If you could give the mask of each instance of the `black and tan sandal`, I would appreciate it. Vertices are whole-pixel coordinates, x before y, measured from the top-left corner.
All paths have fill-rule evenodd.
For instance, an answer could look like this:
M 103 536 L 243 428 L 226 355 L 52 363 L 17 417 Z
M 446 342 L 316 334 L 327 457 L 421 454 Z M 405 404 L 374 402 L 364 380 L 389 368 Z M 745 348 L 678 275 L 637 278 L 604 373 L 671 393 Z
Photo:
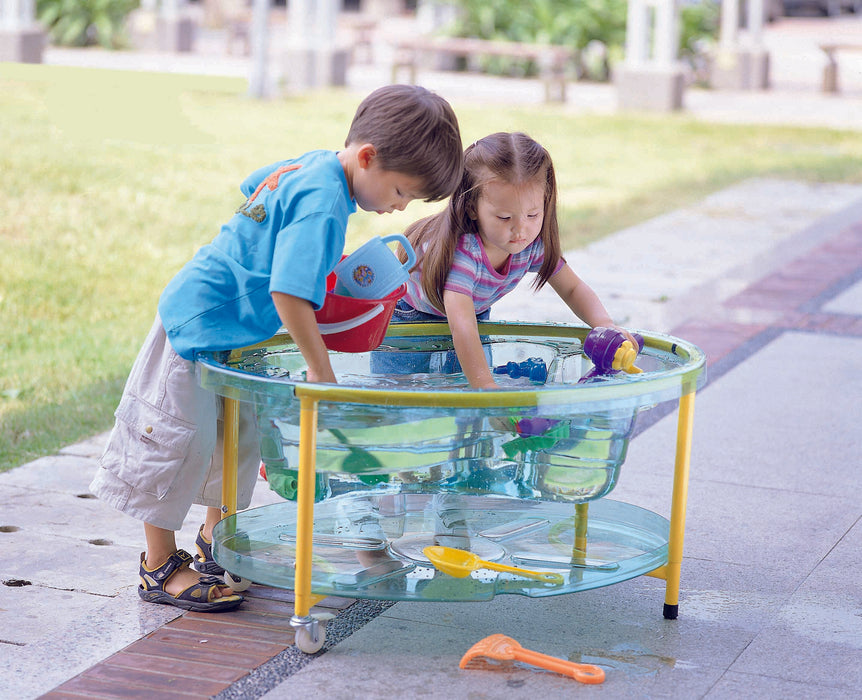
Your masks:
M 225 569 L 218 565 L 215 561 L 212 554 L 212 541 L 206 539 L 203 533 L 203 525 L 201 525 L 195 543 L 197 552 L 194 558 L 194 567 L 198 572 L 222 578 L 225 573 Z
M 138 588 L 139 596 L 147 602 L 172 605 L 184 609 L 196 612 L 220 612 L 234 609 L 244 600 L 243 596 L 236 594 L 225 596 L 220 595 L 219 589 L 224 583 L 216 577 L 211 575 L 201 576 L 199 580 L 176 595 L 171 595 L 164 590 L 164 585 L 176 572 L 192 563 L 192 556 L 184 550 L 177 550 L 161 566 L 151 569 L 146 566 L 146 553 L 141 553 L 140 574 L 141 584 Z

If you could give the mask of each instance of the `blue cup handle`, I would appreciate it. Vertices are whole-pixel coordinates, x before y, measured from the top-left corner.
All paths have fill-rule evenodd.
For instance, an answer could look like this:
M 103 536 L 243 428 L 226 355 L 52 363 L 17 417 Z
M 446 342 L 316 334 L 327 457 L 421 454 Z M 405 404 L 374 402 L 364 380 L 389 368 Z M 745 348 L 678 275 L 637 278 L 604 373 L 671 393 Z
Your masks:
M 387 244 L 392 241 L 399 241 L 404 248 L 408 257 L 407 261 L 403 266 L 407 272 L 416 262 L 415 252 L 412 246 L 406 237 L 401 234 L 392 234 L 382 238 L 383 243 Z

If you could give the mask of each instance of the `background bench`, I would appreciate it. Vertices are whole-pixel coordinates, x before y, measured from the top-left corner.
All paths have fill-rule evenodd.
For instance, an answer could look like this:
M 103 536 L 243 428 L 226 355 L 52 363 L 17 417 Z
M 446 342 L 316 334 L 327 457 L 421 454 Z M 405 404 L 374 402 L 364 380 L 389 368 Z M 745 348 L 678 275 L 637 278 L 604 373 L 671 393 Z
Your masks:
M 409 83 L 415 83 L 417 67 L 423 57 L 448 56 L 465 59 L 469 64 L 476 59 L 487 57 L 501 57 L 533 61 L 538 67 L 539 77 L 544 83 L 546 101 L 564 102 L 566 98 L 566 85 L 568 69 L 575 57 L 574 50 L 561 46 L 450 37 L 423 37 L 399 41 L 394 44 L 394 55 L 392 67 L 392 83 L 397 82 L 401 70 L 407 70 Z
M 858 44 L 852 43 L 833 43 L 828 44 L 820 44 L 819 48 L 826 54 L 827 59 L 827 63 L 824 67 L 823 71 L 822 92 L 833 93 L 838 92 L 838 71 L 837 54 L 840 52 L 857 52 L 862 53 L 862 43 Z

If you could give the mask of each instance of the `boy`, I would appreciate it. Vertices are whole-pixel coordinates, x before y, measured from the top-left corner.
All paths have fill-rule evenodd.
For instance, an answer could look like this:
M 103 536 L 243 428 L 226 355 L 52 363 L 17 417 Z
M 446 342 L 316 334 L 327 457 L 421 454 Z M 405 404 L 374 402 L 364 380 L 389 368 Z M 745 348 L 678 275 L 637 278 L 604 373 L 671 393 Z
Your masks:
M 197 611 L 221 611 L 234 608 L 244 600 L 216 577 L 224 572 L 211 557 L 212 529 L 220 518 L 221 436 L 221 399 L 197 386 L 193 359 L 198 351 L 229 350 L 266 340 L 284 324 L 308 364 L 308 382 L 336 382 L 314 313 L 324 303 L 326 278 L 343 253 L 347 218 L 358 207 L 381 214 L 403 209 L 413 198 L 436 202 L 450 195 L 460 179 L 463 157 L 458 122 L 448 102 L 419 86 L 395 85 L 377 89 L 359 105 L 341 152 L 317 151 L 258 170 L 240 185 L 247 199 L 210 245 L 203 246 L 162 292 L 154 325 L 132 369 L 116 414 L 116 422 L 90 488 L 99 498 L 144 522 L 147 551 L 141 554 L 139 595 L 145 600 Z M 248 508 L 259 462 L 252 409 L 240 406 L 239 508 Z M 194 566 L 202 575 L 190 569 L 191 555 L 177 548 L 175 537 L 193 501 L 207 506 L 206 521 L 199 530 Z

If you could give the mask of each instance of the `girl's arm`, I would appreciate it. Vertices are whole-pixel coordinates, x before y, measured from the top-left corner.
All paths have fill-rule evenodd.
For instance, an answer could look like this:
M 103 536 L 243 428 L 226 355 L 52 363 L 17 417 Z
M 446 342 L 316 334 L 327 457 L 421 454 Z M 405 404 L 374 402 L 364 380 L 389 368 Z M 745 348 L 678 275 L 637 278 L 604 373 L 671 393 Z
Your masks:
M 308 366 L 307 380 L 313 382 L 325 382 L 336 383 L 336 379 L 330 363 L 329 356 L 317 323 L 313 307 L 308 300 L 278 292 L 273 292 L 272 297 L 282 323 L 287 328 Z
M 456 353 L 462 369 L 472 388 L 494 389 L 499 387 L 494 381 L 480 339 L 474 304 L 470 296 L 446 290 L 443 296 L 444 306 Z
M 593 328 L 599 326 L 617 328 L 622 331 L 633 345 L 637 348 L 637 343 L 628 331 L 616 325 L 613 321 L 599 298 L 589 285 L 579 278 L 569 265 L 564 264 L 555 275 L 550 278 L 548 282 L 560 297 L 575 314 L 579 318 Z

